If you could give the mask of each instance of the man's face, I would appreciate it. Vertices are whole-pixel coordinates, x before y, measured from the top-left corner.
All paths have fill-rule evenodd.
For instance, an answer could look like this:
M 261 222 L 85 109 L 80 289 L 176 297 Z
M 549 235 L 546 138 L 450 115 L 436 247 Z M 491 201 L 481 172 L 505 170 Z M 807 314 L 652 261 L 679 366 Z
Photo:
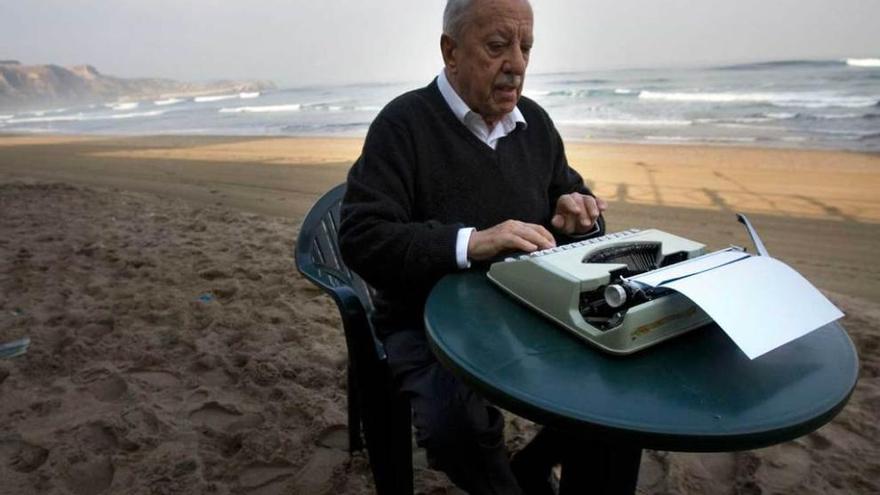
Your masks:
M 440 40 L 450 82 L 470 108 L 481 115 L 490 126 L 494 125 L 500 118 L 514 109 L 521 94 L 530 51 L 533 43 L 533 17 L 531 8 L 525 0 L 482 0 L 472 6 L 461 33 L 454 40 L 446 35 Z

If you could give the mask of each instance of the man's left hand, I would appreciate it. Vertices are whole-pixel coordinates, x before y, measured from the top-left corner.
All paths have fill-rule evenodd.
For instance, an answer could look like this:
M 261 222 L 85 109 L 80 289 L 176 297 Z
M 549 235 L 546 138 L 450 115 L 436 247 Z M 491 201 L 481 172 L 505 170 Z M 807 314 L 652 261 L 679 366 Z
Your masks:
M 550 223 L 559 231 L 567 235 L 585 234 L 591 230 L 601 213 L 607 209 L 607 202 L 600 198 L 575 192 L 558 197 L 556 211 Z

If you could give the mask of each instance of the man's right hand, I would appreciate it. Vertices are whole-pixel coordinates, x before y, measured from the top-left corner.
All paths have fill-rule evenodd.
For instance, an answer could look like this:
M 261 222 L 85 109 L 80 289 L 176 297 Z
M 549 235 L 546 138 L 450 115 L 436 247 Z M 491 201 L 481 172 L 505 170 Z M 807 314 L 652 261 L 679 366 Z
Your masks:
M 473 232 L 469 238 L 467 255 L 470 260 L 480 261 L 490 259 L 506 251 L 514 251 L 531 252 L 555 247 L 555 241 L 551 233 L 541 225 L 527 223 L 515 220 L 509 220 L 485 230 Z

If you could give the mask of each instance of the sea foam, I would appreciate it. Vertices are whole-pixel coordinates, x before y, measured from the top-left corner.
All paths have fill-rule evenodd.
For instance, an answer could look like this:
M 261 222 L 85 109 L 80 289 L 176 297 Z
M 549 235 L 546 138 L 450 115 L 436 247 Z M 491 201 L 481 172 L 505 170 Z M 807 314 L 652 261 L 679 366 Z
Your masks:
M 874 58 L 846 58 L 846 64 L 850 66 L 859 67 L 880 68 L 880 59 Z
M 176 98 L 168 98 L 170 99 L 155 100 L 153 103 L 158 106 L 164 106 L 176 104 L 181 102 L 185 100 L 177 98 Z
M 21 115 L 25 115 L 42 116 L 47 114 L 62 113 L 67 111 L 67 108 L 58 108 L 56 109 L 48 109 L 28 111 L 20 114 Z
M 195 97 L 193 101 L 199 103 L 219 101 L 231 99 L 235 99 L 240 97 L 239 94 L 227 94 L 225 95 L 201 96 Z
M 636 127 L 667 126 L 690 126 L 694 122 L 690 120 L 673 120 L 651 119 L 560 119 L 555 121 L 557 125 L 576 126 L 621 126 L 625 127 L 629 126 Z
M 13 118 L 5 121 L 10 124 L 33 123 L 48 122 L 79 121 L 85 120 L 85 116 L 81 113 L 78 114 L 61 116 L 47 117 L 43 116 L 27 117 Z
M 758 138 L 754 137 L 736 137 L 714 136 L 703 137 L 691 136 L 676 136 L 654 135 L 647 135 L 643 139 L 653 142 L 680 143 L 701 142 L 724 143 L 752 143 L 757 142 Z
M 165 112 L 161 110 L 152 110 L 154 111 L 141 112 L 137 112 L 122 114 L 118 114 L 107 116 L 105 117 L 112 119 L 123 119 L 143 117 L 147 117 L 158 116 L 164 114 Z M 97 116 L 85 120 L 103 120 L 102 116 Z
M 139 106 L 139 102 L 125 102 L 121 103 L 112 103 L 104 105 L 114 110 L 114 111 L 131 110 L 136 108 Z
M 878 101 L 876 97 L 858 96 L 843 96 L 829 93 L 809 92 L 773 93 L 704 92 L 670 92 L 642 91 L 639 95 L 639 99 L 664 101 L 706 103 L 763 103 L 781 107 L 825 108 L 830 107 L 868 107 L 876 105 Z
M 32 123 L 66 122 L 89 121 L 127 119 L 142 117 L 149 117 L 162 115 L 165 111 L 157 110 L 143 112 L 135 112 L 120 114 L 112 114 L 90 115 L 80 113 L 69 115 L 46 117 L 47 116 L 37 117 L 15 118 L 4 121 L 11 124 Z
M 292 112 L 301 111 L 302 105 L 300 104 L 286 104 L 282 105 L 275 105 L 253 106 L 231 107 L 221 108 L 218 113 L 254 113 L 277 112 Z
M 256 98 L 260 96 L 260 92 L 242 92 L 238 94 L 241 99 L 249 99 Z

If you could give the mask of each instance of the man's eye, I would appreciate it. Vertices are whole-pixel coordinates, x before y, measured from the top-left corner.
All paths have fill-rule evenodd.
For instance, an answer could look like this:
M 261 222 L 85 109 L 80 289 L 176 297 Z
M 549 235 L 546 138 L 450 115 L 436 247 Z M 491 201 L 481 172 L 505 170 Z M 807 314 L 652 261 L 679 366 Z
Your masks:
M 506 45 L 505 43 L 499 42 L 492 42 L 488 44 L 488 46 L 489 50 L 493 52 L 498 52 L 504 49 Z
M 525 45 L 521 46 L 521 52 L 524 54 L 529 54 L 532 48 L 532 46 L 530 45 Z

